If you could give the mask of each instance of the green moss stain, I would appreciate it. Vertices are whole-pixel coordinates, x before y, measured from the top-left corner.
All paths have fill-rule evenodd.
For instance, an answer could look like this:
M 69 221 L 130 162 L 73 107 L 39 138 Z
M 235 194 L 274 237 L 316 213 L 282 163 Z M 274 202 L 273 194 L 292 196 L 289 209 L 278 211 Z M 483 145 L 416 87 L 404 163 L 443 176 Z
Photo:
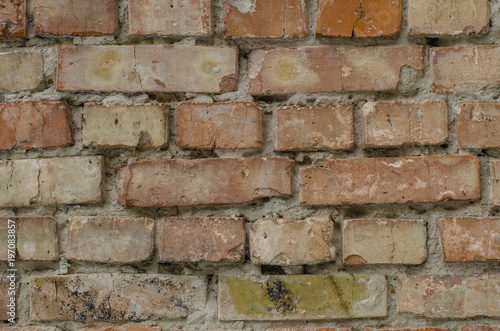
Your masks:
M 234 277 L 229 277 L 225 280 L 233 301 L 234 307 L 238 312 L 248 316 L 272 316 L 272 312 L 274 305 L 267 295 L 267 294 L 263 287 L 260 283 L 252 281 L 248 279 L 241 279 Z
M 297 67 L 294 60 L 288 58 L 284 58 L 279 60 L 274 68 L 275 77 L 282 81 L 290 81 L 295 80 L 297 79 L 299 74 L 298 71 Z
M 339 316 L 348 317 L 352 315 L 353 299 L 352 301 L 353 289 L 353 277 L 349 275 L 337 275 L 333 276 L 325 276 L 325 291 L 330 299 L 330 308 L 335 314 Z
M 329 304 L 327 296 L 325 295 L 324 286 L 324 276 L 295 276 L 294 279 L 296 283 L 296 287 L 299 292 L 300 302 L 300 309 L 305 310 L 310 314 L 315 315 L 320 314 L 324 314 L 326 308 Z
M 370 293 L 369 289 L 367 285 L 371 278 L 369 275 L 357 275 L 356 278 L 355 285 L 354 283 L 353 300 L 355 302 L 359 302 L 363 300 L 367 299 L 370 297 Z
M 93 76 L 109 81 L 113 79 L 117 67 L 122 59 L 121 60 L 121 55 L 119 50 L 114 49 L 107 51 L 98 58 L 96 65 L 93 71 Z

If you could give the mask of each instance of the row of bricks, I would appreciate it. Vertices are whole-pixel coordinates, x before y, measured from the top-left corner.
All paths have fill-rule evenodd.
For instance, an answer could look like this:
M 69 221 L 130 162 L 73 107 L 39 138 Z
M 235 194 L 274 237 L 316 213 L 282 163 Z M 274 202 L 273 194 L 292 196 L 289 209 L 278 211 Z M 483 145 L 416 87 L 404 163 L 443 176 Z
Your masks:
M 83 328 L 78 331 L 161 331 L 162 329 L 158 327 L 146 326 L 91 326 L 91 327 Z M 333 328 L 329 327 L 301 329 L 283 328 L 276 328 L 266 328 L 266 331 L 352 331 L 352 328 Z M 55 327 L 35 327 L 0 327 L 0 331 L 62 331 Z M 379 329 L 365 328 L 365 331 L 449 331 L 449 329 L 429 327 L 424 327 L 420 328 L 386 329 Z M 494 327 L 483 325 L 471 325 L 467 326 L 460 326 L 458 330 L 461 331 L 499 331 L 500 327 Z M 210 329 L 206 331 L 213 331 Z
M 242 149 L 263 147 L 263 111 L 252 102 L 227 102 L 223 103 L 178 103 L 176 110 L 176 142 L 179 147 L 185 149 Z M 437 100 L 400 100 L 368 102 L 362 108 L 363 148 L 387 148 L 446 144 L 448 138 L 448 110 L 445 102 Z M 169 129 L 169 104 L 86 103 L 83 112 L 83 145 L 105 147 L 164 147 L 168 145 Z M 352 150 L 354 146 L 354 105 L 327 105 L 274 107 L 274 151 L 305 151 Z M 69 106 L 64 102 L 33 102 L 17 104 L 0 104 L 0 150 L 7 150 L 19 147 L 23 149 L 67 146 L 73 144 Z M 455 122 L 459 148 L 500 148 L 500 103 L 460 103 L 455 108 Z
M 276 265 L 281 266 L 326 263 L 336 259 L 334 224 L 328 216 L 317 216 L 304 219 L 263 218 L 245 225 L 245 219 L 237 217 L 173 217 L 162 219 L 156 224 L 158 261 L 164 263 L 241 263 L 245 261 L 247 234 L 251 262 L 257 265 Z M 155 221 L 151 219 L 128 217 L 86 217 L 74 216 L 68 222 L 66 256 L 69 260 L 108 263 L 138 263 L 152 259 L 155 245 Z M 423 263 L 427 257 L 427 233 L 425 220 L 358 219 L 342 221 L 342 245 L 343 263 L 347 265 L 378 264 L 393 264 L 416 265 Z M 500 262 L 500 218 L 484 218 L 460 217 L 439 219 L 439 229 L 443 254 L 445 262 Z M 8 260 L 8 220 L 17 224 L 17 259 L 54 261 L 59 259 L 58 233 L 55 219 L 48 217 L 26 217 L 22 218 L 0 218 L 0 260 Z
M 402 0 L 367 0 L 363 1 L 341 0 L 319 0 L 315 33 L 317 37 L 348 38 L 397 38 L 400 32 L 402 13 Z M 306 3 L 301 0 L 275 0 L 271 5 L 265 0 L 235 2 L 231 0 L 224 0 L 224 34 L 226 38 L 236 39 L 259 38 L 292 38 L 305 37 L 308 33 L 310 20 Z M 128 33 L 132 35 L 202 36 L 214 36 L 214 16 L 212 0 L 128 0 Z M 119 35 L 118 8 L 118 0 L 34 0 L 34 23 L 37 35 L 41 36 L 52 35 Z M 408 35 L 413 36 L 450 36 L 486 33 L 490 21 L 488 0 L 476 0 L 458 3 L 451 0 L 442 0 L 437 6 L 433 0 L 410 0 L 408 7 Z M 26 0 L 10 0 L 0 13 L 1 37 L 26 37 Z
M 31 276 L 29 283 L 30 307 L 30 319 L 36 321 L 65 320 L 87 321 L 91 320 L 122 321 L 161 320 L 181 319 L 205 308 L 208 289 L 207 277 L 152 274 L 133 275 L 129 274 L 81 274 L 61 276 Z M 388 285 L 385 276 L 366 274 L 328 274 L 330 275 L 218 276 L 218 319 L 225 321 L 248 320 L 267 321 L 290 320 L 318 320 L 386 317 L 388 313 Z M 433 318 L 460 319 L 476 317 L 500 317 L 500 274 L 450 275 L 414 275 L 400 274 L 397 279 L 395 292 L 398 314 L 409 313 L 419 317 Z M 0 286 L 5 287 L 3 281 Z
M 58 45 L 57 90 L 62 91 L 142 92 L 187 92 L 220 93 L 238 90 L 238 49 L 233 47 L 192 46 L 186 45 L 158 45 L 84 46 Z M 406 66 L 424 71 L 424 50 L 422 46 L 398 45 L 390 46 L 352 47 L 348 46 L 259 49 L 251 51 L 248 55 L 249 89 L 251 95 L 264 95 L 361 91 L 391 91 L 397 89 L 402 67 Z M 473 47 L 439 47 L 430 49 L 432 91 L 438 93 L 477 92 L 500 84 L 500 74 L 498 70 L 490 70 L 500 65 L 500 46 L 477 46 Z M 0 87 L 10 92 L 41 89 L 44 83 L 44 63 L 42 53 L 37 50 L 9 49 L 0 53 Z

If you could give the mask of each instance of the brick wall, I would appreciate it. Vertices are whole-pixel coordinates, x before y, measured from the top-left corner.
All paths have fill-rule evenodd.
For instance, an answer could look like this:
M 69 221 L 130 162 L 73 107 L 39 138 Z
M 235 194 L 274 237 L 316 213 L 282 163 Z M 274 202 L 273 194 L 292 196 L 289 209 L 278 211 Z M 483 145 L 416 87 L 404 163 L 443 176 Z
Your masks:
M 0 311 L 0 331 L 123 331 L 214 330 L 431 331 L 499 331 L 500 310 L 500 2 L 484 0 L 0 0 Z M 8 323 L 8 225 L 12 219 L 17 226 L 17 324 Z

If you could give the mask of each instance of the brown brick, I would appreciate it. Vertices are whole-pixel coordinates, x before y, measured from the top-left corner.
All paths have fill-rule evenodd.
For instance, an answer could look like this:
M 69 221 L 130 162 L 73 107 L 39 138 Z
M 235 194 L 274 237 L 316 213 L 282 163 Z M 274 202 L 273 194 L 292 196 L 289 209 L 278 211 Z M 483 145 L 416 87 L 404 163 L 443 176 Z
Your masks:
M 357 38 L 377 38 L 381 37 L 390 38 L 395 38 L 399 35 L 401 22 L 401 0 L 337 0 L 333 1 L 329 0 L 321 0 L 319 3 L 319 14 L 316 27 L 316 37 Z
M 456 106 L 456 128 L 458 143 L 460 148 L 495 148 L 500 147 L 500 103 L 461 103 Z
M 445 262 L 474 262 L 478 261 L 495 262 L 500 262 L 500 218 L 487 218 L 459 217 L 457 218 L 441 218 L 439 221 L 439 228 L 441 243 Z
M 231 102 L 227 103 L 179 103 L 177 109 L 177 143 L 180 148 L 195 149 L 223 149 L 256 148 L 262 147 L 262 110 L 253 103 L 249 102 Z
M 342 231 L 343 241 L 343 254 L 344 264 L 350 265 L 373 264 L 402 264 L 417 265 L 422 263 L 426 260 L 427 254 L 426 240 L 427 236 L 426 225 L 424 221 L 380 219 L 358 219 L 356 220 L 347 220 L 343 221 Z
M 190 160 L 172 159 L 135 162 L 119 169 L 117 174 L 118 200 L 122 206 L 133 207 L 157 207 L 180 206 L 211 205 L 246 204 L 259 201 L 267 197 L 280 197 L 292 194 L 293 161 L 285 158 L 249 158 L 243 159 L 227 158 Z
M 485 325 L 477 325 L 473 326 L 463 326 L 459 328 L 459 331 L 500 331 L 500 327 L 492 327 Z
M 0 38 L 11 37 L 26 37 L 26 23 L 27 19 L 26 14 L 26 0 L 10 0 L 8 1 L 2 1 L 2 7 L 0 11 Z
M 490 188 L 490 204 L 494 207 L 499 207 L 500 205 L 500 161 L 490 161 L 490 176 L 489 180 Z
M 12 149 L 18 146 L 23 149 L 56 147 L 59 146 L 66 146 L 73 143 L 72 132 L 69 117 L 69 106 L 64 102 L 53 101 L 51 102 L 34 102 L 15 104 L 0 104 L 0 149 Z
M 212 0 L 129 0 L 129 33 L 136 35 L 165 35 L 188 36 L 204 36 L 213 35 L 213 25 Z
M 0 207 L 16 207 L 29 206 L 33 202 L 37 200 L 39 189 L 38 181 L 39 177 L 39 161 L 34 159 L 24 160 L 0 161 Z
M 278 107 L 274 110 L 274 149 L 277 151 L 304 151 L 327 150 L 348 150 L 354 148 L 354 117 L 353 119 L 354 107 L 351 105 L 316 105 L 303 107 L 292 106 Z
M 145 92 L 194 92 L 217 93 L 233 91 L 237 89 L 238 81 L 238 51 L 236 47 L 213 47 L 178 45 L 151 45 L 93 46 L 89 45 L 81 46 L 74 46 L 58 45 L 58 54 L 57 89 L 62 91 Z
M 0 52 L 0 88 L 12 92 L 16 92 L 26 90 L 35 90 L 41 84 L 44 77 L 44 62 L 41 52 L 35 51 L 7 51 L 5 50 Z
M 40 321 L 57 320 L 72 320 L 81 321 L 92 320 L 129 321 L 177 319 L 186 317 L 195 310 L 204 309 L 207 290 L 207 281 L 205 277 L 191 276 L 149 275 L 105 274 L 54 276 L 42 277 L 31 277 L 30 284 L 30 316 L 32 320 Z
M 115 35 L 119 33 L 118 18 L 118 5 L 116 0 L 36 0 L 34 3 L 34 21 L 37 35 L 77 35 L 86 36 Z
M 155 223 L 152 219 L 127 217 L 72 217 L 69 219 L 68 232 L 68 238 L 67 259 L 73 260 L 114 263 L 132 263 L 141 262 L 147 260 L 152 256 L 154 247 L 154 233 Z
M 324 161 L 324 168 L 311 167 L 300 169 L 300 182 L 301 186 L 300 199 L 303 204 L 312 206 L 319 205 L 383 204 L 391 203 L 428 202 L 435 202 L 447 200 L 468 201 L 473 201 L 481 198 L 480 172 L 480 163 L 478 158 L 474 156 L 452 156 L 407 157 L 358 159 L 330 159 Z
M 377 91 L 396 90 L 400 77 L 400 71 L 403 66 L 410 66 L 416 69 L 423 70 L 423 48 L 419 46 L 405 46 L 342 47 L 320 47 L 280 48 L 269 50 L 260 49 L 252 51 L 249 55 L 249 68 L 250 94 L 255 95 L 305 93 L 339 92 L 350 91 Z
M 399 313 L 410 313 L 428 318 L 443 318 L 448 319 L 459 318 L 488 317 L 500 317 L 500 275 L 496 274 L 480 274 L 478 275 L 434 275 L 412 276 L 403 275 L 398 277 L 397 286 L 397 305 Z
M 416 36 L 452 36 L 464 34 L 468 35 L 482 33 L 489 23 L 489 0 L 483 0 L 460 1 L 448 0 L 443 0 L 438 2 L 431 0 L 410 0 L 408 10 L 408 25 L 409 35 Z
M 500 67 L 500 46 L 480 46 L 476 47 L 454 47 L 431 48 L 430 52 L 431 60 L 431 69 L 432 91 L 436 93 L 451 93 L 474 92 L 484 90 L 489 87 L 494 87 L 500 85 L 500 71 L 491 69 Z
M 245 39 L 252 38 L 294 38 L 306 36 L 308 31 L 308 22 L 307 7 L 305 2 L 301 0 L 276 0 L 270 2 L 266 0 L 244 0 L 240 1 L 228 0 L 224 0 L 224 19 L 225 37 L 234 39 L 239 38 Z
M 84 328 L 77 330 L 80 331 L 161 331 L 161 327 L 143 326 L 91 326 L 89 327 Z
M 307 218 L 302 220 L 294 219 L 262 218 L 255 222 L 248 225 L 248 230 L 250 251 L 250 255 L 252 263 L 260 265 L 295 265 L 316 264 L 329 262 L 335 260 L 334 233 L 334 225 L 331 221 L 329 216 L 321 216 Z
M 182 262 L 228 262 L 232 263 L 243 262 L 245 258 L 245 247 L 246 235 L 244 225 L 246 221 L 242 218 L 190 217 L 173 217 L 160 220 L 158 231 L 158 246 L 159 262 L 177 263 Z
M 167 145 L 168 141 L 168 126 L 169 104 L 155 104 L 151 103 L 145 104 L 109 103 L 86 103 L 84 107 L 83 140 L 83 145 L 88 146 L 119 147 L 161 147 Z
M 448 112 L 446 102 L 439 100 L 398 100 L 396 101 L 385 101 L 367 102 L 363 107 L 363 130 L 364 148 L 381 148 L 411 146 L 426 145 L 437 145 L 445 143 L 448 137 Z
M 15 277 L 15 279 L 14 284 L 10 281 L 14 279 L 14 278 L 10 277 L 11 273 L 4 272 L 0 277 L 0 307 L 3 307 L 0 310 L 0 321 L 7 321 L 11 318 L 15 318 L 16 323 L 18 321 L 17 310 L 18 312 L 19 281 L 19 276 Z M 12 303 L 11 298 L 15 298 L 14 308 Z
M 17 227 L 17 259 L 24 260 L 39 260 L 54 261 L 59 258 L 58 235 L 56 219 L 50 217 L 23 217 L 19 218 L 0 218 L 0 222 L 4 222 L 7 223 L 8 219 L 15 220 Z

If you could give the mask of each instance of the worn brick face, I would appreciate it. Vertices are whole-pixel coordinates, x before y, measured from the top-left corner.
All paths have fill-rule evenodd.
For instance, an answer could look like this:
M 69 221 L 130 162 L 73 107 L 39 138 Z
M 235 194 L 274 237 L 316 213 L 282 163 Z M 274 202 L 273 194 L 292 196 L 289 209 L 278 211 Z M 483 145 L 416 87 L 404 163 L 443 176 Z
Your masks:
M 490 204 L 494 207 L 499 207 L 500 205 L 500 161 L 490 161 L 490 176 L 489 180 L 490 192 Z
M 448 137 L 448 112 L 446 102 L 439 100 L 398 100 L 396 101 L 385 101 L 367 102 L 363 107 L 363 136 L 364 148 L 380 148 L 399 147 L 423 145 L 436 145 L 445 143 Z
M 460 148 L 495 148 L 500 147 L 500 104 L 496 103 L 461 103 L 456 106 L 456 115 L 455 119 L 458 144 Z
M 301 203 L 312 206 L 323 205 L 380 204 L 392 203 L 425 202 L 434 202 L 448 200 L 458 200 L 473 201 L 481 198 L 480 171 L 479 157 L 471 156 L 454 156 L 447 156 L 354 159 L 333 159 L 325 160 L 323 168 L 312 167 L 301 169 L 300 174 L 301 191 L 300 196 Z
M 0 51 L 0 88 L 10 92 L 14 92 L 37 89 L 44 77 L 44 62 L 41 52 L 35 51 L 22 51 L 18 52 L 14 51 Z
M 135 207 L 156 207 L 179 206 L 210 205 L 245 204 L 259 201 L 267 197 L 278 197 L 292 194 L 293 161 L 285 158 L 248 158 L 244 159 L 226 158 L 216 159 L 182 160 L 179 159 L 169 160 L 139 161 L 117 170 L 118 201 L 122 206 Z
M 327 150 L 348 150 L 354 148 L 354 107 L 351 105 L 317 105 L 302 107 L 293 106 L 277 107 L 274 111 L 274 147 L 275 151 L 304 151 Z
M 247 102 L 230 102 L 228 103 L 180 103 L 177 107 L 177 143 L 180 148 L 195 149 L 224 149 L 257 148 L 262 147 L 263 141 L 262 125 L 263 119 L 262 110 L 253 103 Z
M 0 218 L 0 222 L 7 224 L 9 219 L 14 220 L 17 226 L 17 259 L 22 260 L 41 260 L 52 261 L 57 260 L 59 256 L 58 235 L 56 220 L 51 217 L 23 217 L 19 218 Z
M 31 159 L 27 160 L 1 161 L 0 164 L 0 207 L 16 207 L 29 206 L 32 202 L 36 201 L 39 191 L 39 165 L 37 160 Z
M 423 48 L 419 46 L 374 46 L 372 47 L 312 47 L 290 48 L 278 48 L 270 50 L 253 50 L 249 55 L 249 75 L 250 93 L 254 95 L 266 95 L 300 93 L 311 93 L 357 91 L 375 91 L 396 90 L 400 77 L 401 67 L 407 65 L 419 70 L 423 69 Z
M 26 23 L 27 19 L 26 14 L 26 0 L 10 0 L 8 1 L 2 1 L 2 6 L 0 9 L 0 38 L 17 37 L 26 37 Z
M 171 263 L 188 262 L 196 263 L 199 262 L 228 262 L 232 263 L 243 262 L 245 258 L 245 247 L 246 235 L 244 226 L 245 222 L 244 218 L 188 217 L 174 217 L 161 220 L 158 226 L 158 247 L 159 261 Z
M 355 220 L 347 220 L 343 221 L 342 231 L 343 243 L 343 254 L 344 264 L 351 265 L 374 264 L 406 264 L 415 265 L 423 263 L 426 259 L 427 255 L 426 239 L 427 237 L 426 225 L 424 221 L 399 220 L 379 219 L 359 219 Z

